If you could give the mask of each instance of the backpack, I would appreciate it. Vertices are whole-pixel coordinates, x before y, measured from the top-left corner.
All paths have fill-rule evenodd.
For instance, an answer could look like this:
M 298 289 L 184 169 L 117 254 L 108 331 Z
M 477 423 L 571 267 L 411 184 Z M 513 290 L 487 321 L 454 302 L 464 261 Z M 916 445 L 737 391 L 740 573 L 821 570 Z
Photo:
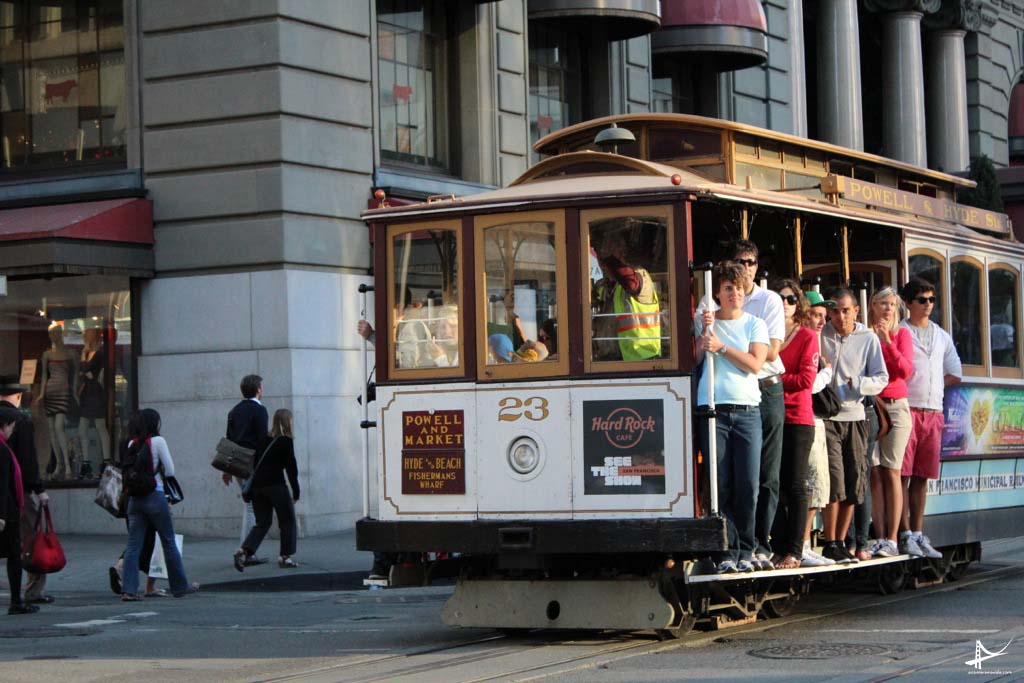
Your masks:
M 152 463 L 152 456 L 150 438 L 145 440 L 132 442 L 128 447 L 124 455 L 122 463 L 122 487 L 125 494 L 132 497 L 144 497 L 156 490 L 156 481 Z

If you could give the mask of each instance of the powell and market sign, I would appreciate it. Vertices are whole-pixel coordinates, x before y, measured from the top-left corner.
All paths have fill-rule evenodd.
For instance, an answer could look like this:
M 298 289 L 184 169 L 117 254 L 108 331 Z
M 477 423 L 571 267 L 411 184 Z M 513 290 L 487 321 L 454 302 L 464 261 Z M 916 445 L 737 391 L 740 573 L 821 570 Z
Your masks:
M 917 194 L 842 176 L 829 175 L 821 181 L 821 191 L 826 195 L 839 195 L 846 201 L 855 203 L 962 225 L 1005 236 L 1010 235 L 1010 223 L 1008 217 L 1004 214 Z

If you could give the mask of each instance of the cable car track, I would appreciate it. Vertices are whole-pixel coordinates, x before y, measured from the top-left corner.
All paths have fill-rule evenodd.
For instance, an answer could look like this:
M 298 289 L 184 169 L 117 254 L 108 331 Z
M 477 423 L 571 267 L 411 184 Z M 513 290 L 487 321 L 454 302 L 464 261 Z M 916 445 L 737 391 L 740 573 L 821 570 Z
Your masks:
M 369 683 L 404 680 L 479 683 L 502 680 L 531 680 L 660 651 L 708 645 L 723 635 L 719 632 L 694 632 L 670 641 L 653 640 L 653 636 L 623 633 L 580 637 L 578 631 L 567 638 L 563 631 L 532 631 L 519 638 L 494 633 L 452 644 L 366 660 L 352 661 L 272 678 L 261 679 L 259 683 L 275 683 L 285 681 L 348 683 Z M 761 621 L 728 629 L 729 636 L 753 633 L 875 608 L 940 593 L 1017 576 L 1024 575 L 1024 566 L 1002 566 L 965 576 L 955 583 L 937 585 L 896 595 L 874 596 L 865 600 L 863 593 L 850 596 L 834 593 L 836 608 Z M 918 664 L 871 679 L 880 682 L 911 672 L 934 667 L 952 661 L 956 657 L 925 665 Z M 481 671 L 480 664 L 490 664 Z

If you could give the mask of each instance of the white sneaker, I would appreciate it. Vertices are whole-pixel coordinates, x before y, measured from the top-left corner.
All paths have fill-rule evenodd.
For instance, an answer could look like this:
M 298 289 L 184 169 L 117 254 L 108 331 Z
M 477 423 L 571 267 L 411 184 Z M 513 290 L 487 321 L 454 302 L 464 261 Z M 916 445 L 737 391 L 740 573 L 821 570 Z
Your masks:
M 736 571 L 740 573 L 751 573 L 758 570 L 754 563 L 750 560 L 739 560 L 736 564 Z
M 924 553 L 914 535 L 909 532 L 904 532 L 900 535 L 898 549 L 901 554 L 906 554 L 915 557 L 923 557 Z
M 724 560 L 718 564 L 717 569 L 717 574 L 729 574 L 737 572 L 737 564 L 732 560 Z
M 874 557 L 893 557 L 900 554 L 895 542 L 889 539 L 880 539 L 877 543 L 872 553 Z
M 924 556 L 931 559 L 940 559 L 943 557 L 942 553 L 937 550 L 932 546 L 928 537 L 922 534 L 915 534 L 915 539 L 919 548 Z
M 879 546 L 883 543 L 884 539 L 870 539 L 864 549 L 867 552 L 871 554 L 871 556 L 875 556 L 877 550 Z
M 836 564 L 835 560 L 826 557 L 814 550 L 808 550 L 809 554 L 822 562 L 824 566 L 831 566 Z
M 812 551 L 805 549 L 802 554 L 801 561 L 801 567 L 813 567 L 826 566 L 825 559 Z

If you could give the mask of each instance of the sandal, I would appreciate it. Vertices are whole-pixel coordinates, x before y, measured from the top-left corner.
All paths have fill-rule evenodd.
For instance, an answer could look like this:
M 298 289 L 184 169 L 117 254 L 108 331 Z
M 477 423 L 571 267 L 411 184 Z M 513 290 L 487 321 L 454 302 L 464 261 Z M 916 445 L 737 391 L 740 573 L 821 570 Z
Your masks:
M 111 566 L 108 571 L 109 577 L 109 584 L 112 591 L 115 595 L 122 595 L 122 586 L 120 574 L 116 566 Z
M 279 568 L 296 568 L 300 565 L 289 556 L 281 556 L 279 559 Z
M 197 593 L 200 588 L 200 583 L 193 582 L 183 591 L 178 593 L 174 593 L 172 597 L 178 598 L 183 597 L 190 594 Z
M 131 594 L 125 593 L 121 595 L 121 600 L 126 602 L 141 601 L 142 597 L 136 594 Z
M 157 588 L 152 591 L 148 591 L 144 594 L 146 598 L 151 598 L 168 597 L 170 594 L 165 589 Z
M 800 559 L 791 555 L 787 555 L 773 565 L 776 570 L 798 569 L 801 565 Z

